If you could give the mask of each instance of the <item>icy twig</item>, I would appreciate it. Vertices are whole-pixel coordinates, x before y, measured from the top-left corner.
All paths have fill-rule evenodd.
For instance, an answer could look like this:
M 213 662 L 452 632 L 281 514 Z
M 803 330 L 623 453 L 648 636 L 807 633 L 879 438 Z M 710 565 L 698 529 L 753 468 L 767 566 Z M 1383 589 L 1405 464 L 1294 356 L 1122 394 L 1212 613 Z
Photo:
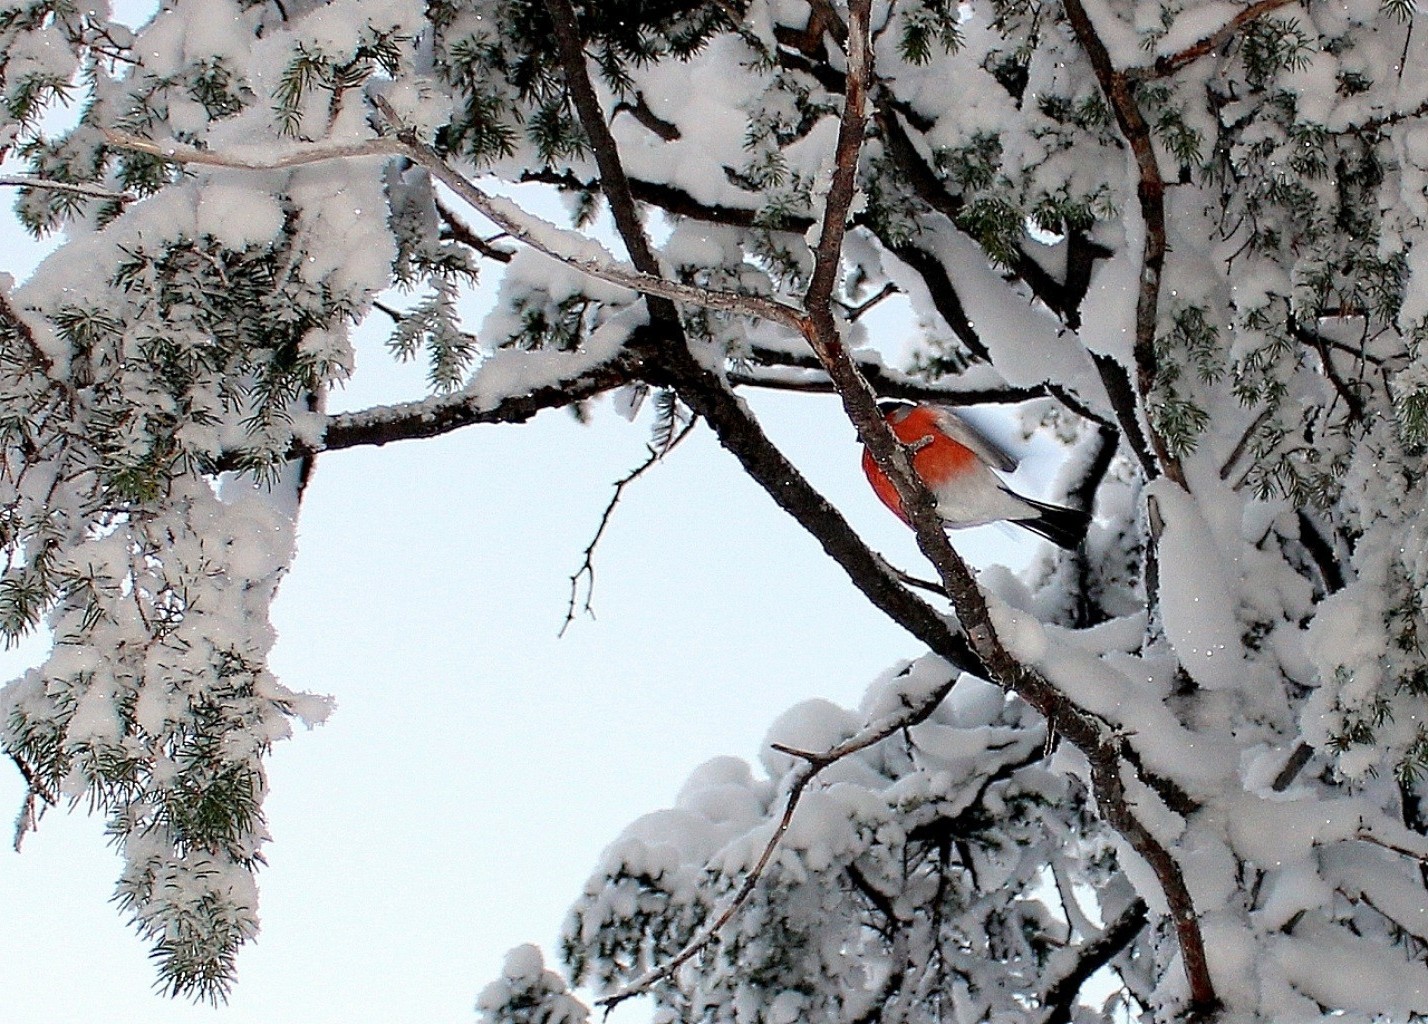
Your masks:
M 954 672 L 948 680 L 921 700 L 880 723 L 871 724 L 860 733 L 825 751 L 813 752 L 772 743 L 771 748 L 805 762 L 793 775 L 779 822 L 738 889 L 718 915 L 704 925 L 679 953 L 665 963 L 647 972 L 617 992 L 597 1002 L 608 1011 L 621 1002 L 645 992 L 667 978 L 716 939 L 719 932 L 748 900 L 789 829 L 796 809 L 807 787 L 828 767 L 924 721 L 938 708 L 960 676 Z

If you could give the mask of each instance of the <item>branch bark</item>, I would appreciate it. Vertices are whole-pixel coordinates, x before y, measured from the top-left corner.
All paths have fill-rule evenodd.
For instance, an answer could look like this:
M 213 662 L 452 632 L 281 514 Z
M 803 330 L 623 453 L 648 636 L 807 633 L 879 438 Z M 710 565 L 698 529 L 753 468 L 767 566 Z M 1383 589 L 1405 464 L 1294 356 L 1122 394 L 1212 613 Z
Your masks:
M 1239 12 L 1217 31 L 1202 38 L 1195 43 L 1173 54 L 1158 57 L 1151 66 L 1126 69 L 1125 76 L 1132 80 L 1147 80 L 1171 76 L 1180 69 L 1228 42 L 1247 24 L 1298 0 L 1259 0 Z
M 1137 390 L 1143 403 L 1154 388 L 1157 372 L 1154 344 L 1157 333 L 1161 285 L 1166 255 L 1165 184 L 1154 150 L 1150 129 L 1135 101 L 1130 79 L 1115 68 L 1108 52 L 1081 0 L 1065 0 L 1064 8 L 1080 45 L 1086 52 L 1100 86 L 1115 115 L 1120 130 L 1130 146 L 1138 171 L 1137 197 L 1145 232 L 1136 315 L 1136 332 L 1133 347 Z M 1159 465 L 1150 467 L 1149 480 L 1162 472 L 1184 488 L 1186 480 L 1178 459 L 1169 452 L 1163 439 L 1147 421 L 1144 429 Z

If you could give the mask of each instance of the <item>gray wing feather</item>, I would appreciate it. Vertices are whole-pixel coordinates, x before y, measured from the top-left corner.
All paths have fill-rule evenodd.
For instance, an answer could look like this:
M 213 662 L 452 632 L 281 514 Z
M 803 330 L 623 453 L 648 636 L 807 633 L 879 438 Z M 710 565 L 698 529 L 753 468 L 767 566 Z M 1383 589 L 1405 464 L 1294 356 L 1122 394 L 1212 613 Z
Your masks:
M 1012 472 L 1018 467 L 1018 460 L 1002 447 L 991 440 L 949 409 L 937 406 L 936 413 L 939 427 L 945 433 L 974 452 L 983 461 L 1001 472 Z

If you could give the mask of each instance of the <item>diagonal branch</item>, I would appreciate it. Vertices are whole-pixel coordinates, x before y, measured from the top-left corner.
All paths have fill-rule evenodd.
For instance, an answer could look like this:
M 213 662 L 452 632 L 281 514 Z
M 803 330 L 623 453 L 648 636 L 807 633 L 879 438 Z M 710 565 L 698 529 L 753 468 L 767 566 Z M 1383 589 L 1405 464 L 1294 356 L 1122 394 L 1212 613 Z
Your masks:
M 1194 904 L 1181 869 L 1170 851 L 1136 815 L 1123 772 L 1127 765 L 1123 741 L 1112 734 L 1105 723 L 1069 699 L 1043 676 L 1019 662 L 998 637 L 988 603 L 966 564 L 949 545 L 931 495 L 912 470 L 908 450 L 895 440 L 876 408 L 872 391 L 846 350 L 828 304 L 816 305 L 815 300 L 829 298 L 842 225 L 851 198 L 858 151 L 864 128 L 866 85 L 871 75 L 871 54 L 866 47 L 870 0 L 853 0 L 849 6 L 845 105 L 835 151 L 837 158 L 809 291 L 807 339 L 840 392 L 844 405 L 870 452 L 895 485 L 924 555 L 933 563 L 957 611 L 965 639 L 994 682 L 1017 693 L 1088 757 L 1093 790 L 1102 815 L 1150 866 L 1164 892 L 1174 920 L 1190 987 L 1193 1013 L 1206 1015 L 1218 1005 Z M 1158 272 L 1150 296 L 1158 296 Z
M 1231 40 L 1245 25 L 1297 0 L 1259 0 L 1239 12 L 1218 30 L 1202 38 L 1193 44 L 1173 54 L 1159 56 L 1151 66 L 1126 69 L 1125 76 L 1132 80 L 1149 80 L 1171 76 L 1183 67 L 1208 54 Z
M 802 320 L 798 310 L 769 298 L 700 288 L 675 282 L 623 266 L 584 234 L 560 228 L 532 215 L 510 201 L 492 196 L 450 166 L 441 156 L 407 132 L 395 137 L 336 143 L 301 144 L 275 155 L 266 149 L 259 155 L 203 150 L 170 141 L 164 143 L 106 129 L 106 139 L 116 147 L 145 153 L 175 163 L 257 171 L 287 169 L 336 160 L 383 156 L 404 156 L 428 170 L 436 179 L 513 238 L 562 263 L 592 277 L 636 291 L 723 312 L 765 319 L 798 329 Z
M 59 192 L 85 198 L 103 199 L 127 203 L 137 201 L 138 197 L 130 193 L 118 192 L 92 184 L 62 181 L 25 175 L 0 175 L 0 187 L 11 187 Z
M 1111 962 L 1135 937 L 1147 924 L 1148 909 L 1144 900 L 1137 898 L 1096 938 L 1084 943 L 1074 950 L 1074 959 L 1067 970 L 1053 981 L 1040 1000 L 1044 1013 L 1038 1024 L 1071 1024 L 1076 999 L 1091 976 Z

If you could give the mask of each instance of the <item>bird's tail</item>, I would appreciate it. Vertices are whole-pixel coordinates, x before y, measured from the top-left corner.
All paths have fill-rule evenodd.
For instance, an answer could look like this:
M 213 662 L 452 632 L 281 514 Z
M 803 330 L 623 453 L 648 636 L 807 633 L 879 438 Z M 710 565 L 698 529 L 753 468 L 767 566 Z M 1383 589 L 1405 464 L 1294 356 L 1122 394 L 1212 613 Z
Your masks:
M 1031 518 L 1012 520 L 1015 524 L 1041 536 L 1065 550 L 1076 550 L 1084 539 L 1092 517 L 1085 511 L 1045 503 L 1021 496 L 1017 497 L 1038 511 L 1038 516 Z

